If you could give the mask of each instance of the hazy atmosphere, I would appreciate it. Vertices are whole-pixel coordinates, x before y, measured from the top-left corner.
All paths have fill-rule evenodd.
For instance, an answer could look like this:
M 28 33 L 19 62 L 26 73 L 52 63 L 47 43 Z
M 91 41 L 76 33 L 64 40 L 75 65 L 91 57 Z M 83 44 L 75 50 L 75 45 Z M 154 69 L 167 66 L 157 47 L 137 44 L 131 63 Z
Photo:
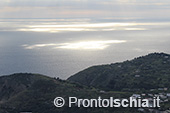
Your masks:
M 131 59 L 143 55 L 154 52 L 163 52 L 170 53 L 170 36 L 169 32 L 170 26 L 170 0 L 1 0 L 0 5 L 0 75 L 4 75 L 14 73 L 24 72 L 45 74 L 54 77 L 58 77 L 65 79 L 74 74 L 90 66 L 104 64 L 113 63 Z

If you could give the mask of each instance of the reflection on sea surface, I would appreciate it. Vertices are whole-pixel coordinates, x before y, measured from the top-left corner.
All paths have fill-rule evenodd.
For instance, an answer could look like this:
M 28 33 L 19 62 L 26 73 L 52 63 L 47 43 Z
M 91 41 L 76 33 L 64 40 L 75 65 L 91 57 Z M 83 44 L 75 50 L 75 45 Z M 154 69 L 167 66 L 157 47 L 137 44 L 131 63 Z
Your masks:
M 122 61 L 153 52 L 165 52 L 170 53 L 169 47 L 170 40 L 170 36 L 169 32 L 170 26 L 170 22 L 166 21 L 155 21 L 151 22 L 143 21 L 127 21 L 129 20 L 120 21 L 112 19 L 104 19 L 100 21 L 88 19 L 83 19 L 18 19 L 0 19 L 0 71 L 0 75 L 13 73 L 18 72 L 26 72 L 39 73 L 46 74 L 50 76 L 57 76 L 64 79 L 77 72 L 81 70 L 90 66 L 95 65 L 111 63 Z

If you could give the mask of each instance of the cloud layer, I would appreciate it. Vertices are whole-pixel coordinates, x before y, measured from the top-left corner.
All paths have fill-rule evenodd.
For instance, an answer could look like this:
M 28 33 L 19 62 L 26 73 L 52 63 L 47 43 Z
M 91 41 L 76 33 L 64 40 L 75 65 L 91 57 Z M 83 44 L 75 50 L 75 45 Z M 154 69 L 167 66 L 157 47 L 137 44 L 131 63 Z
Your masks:
M 156 18 L 161 18 L 165 19 L 170 18 L 170 15 L 168 15 L 168 12 L 170 12 L 170 1 L 168 0 L 138 0 L 104 0 L 106 1 L 100 0 L 1 0 L 0 7 L 1 7 L 0 14 L 0 18 L 70 18 L 85 17 L 89 18 L 100 17 L 105 17 L 126 18 Z

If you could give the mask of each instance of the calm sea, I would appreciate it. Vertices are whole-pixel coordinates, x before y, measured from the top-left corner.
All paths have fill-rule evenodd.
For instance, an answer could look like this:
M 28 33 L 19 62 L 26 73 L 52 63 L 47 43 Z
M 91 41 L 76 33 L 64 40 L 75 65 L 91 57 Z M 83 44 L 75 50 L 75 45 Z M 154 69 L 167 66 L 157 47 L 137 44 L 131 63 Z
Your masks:
M 169 31 L 170 27 L 170 21 L 151 21 L 137 20 L 139 21 L 127 20 L 120 21 L 118 20 L 108 19 L 95 21 L 86 19 L 0 19 L 0 75 L 4 75 L 23 72 L 44 74 L 53 77 L 59 77 L 65 79 L 74 74 L 88 67 L 95 65 L 108 64 L 132 59 L 132 58 L 154 52 L 163 52 L 170 53 L 170 35 Z

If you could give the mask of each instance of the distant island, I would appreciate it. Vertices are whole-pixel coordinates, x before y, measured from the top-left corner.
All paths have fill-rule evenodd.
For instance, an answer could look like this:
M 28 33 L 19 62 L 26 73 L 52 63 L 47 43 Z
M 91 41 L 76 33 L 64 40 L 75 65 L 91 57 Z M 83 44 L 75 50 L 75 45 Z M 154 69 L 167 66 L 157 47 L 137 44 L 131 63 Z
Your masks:
M 163 111 L 168 112 L 170 104 L 169 100 L 170 98 L 170 83 L 169 85 L 170 77 L 170 55 L 163 53 L 151 53 L 151 54 L 133 59 L 133 60 L 110 64 L 90 67 L 72 76 L 66 80 L 62 80 L 58 78 L 52 78 L 44 75 L 27 73 L 19 73 L 0 77 L 0 113 L 27 113 L 25 112 L 34 113 L 96 113 L 140 113 L 142 112 L 149 113 L 151 109 L 154 112 L 158 112 Z M 78 107 L 68 108 L 68 104 L 62 108 L 56 108 L 53 103 L 54 98 L 58 96 L 67 98 L 68 97 L 73 96 L 81 98 L 96 98 L 99 96 L 107 98 L 113 96 L 116 98 L 127 98 L 134 95 L 139 95 L 145 98 L 150 98 L 156 95 L 162 96 L 161 99 L 161 108 L 152 109 L 148 108 L 142 109 L 144 108 L 76 108 Z

